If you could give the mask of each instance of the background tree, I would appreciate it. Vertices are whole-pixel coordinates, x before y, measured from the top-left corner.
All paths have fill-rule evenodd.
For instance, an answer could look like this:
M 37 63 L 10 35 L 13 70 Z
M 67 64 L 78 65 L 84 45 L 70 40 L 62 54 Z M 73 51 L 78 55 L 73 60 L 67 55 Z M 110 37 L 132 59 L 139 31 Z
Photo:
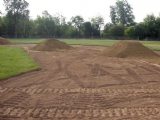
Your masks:
M 66 17 L 61 14 L 57 13 L 53 18 L 53 19 L 55 23 L 55 35 L 58 36 L 64 36 L 65 35 L 66 27 L 67 29 Z
M 23 0 L 4 0 L 4 4 L 6 8 L 7 13 L 8 12 L 11 12 L 14 17 L 14 21 L 15 31 L 15 38 L 17 38 L 17 29 L 19 21 L 24 14 L 29 13 L 29 9 L 28 11 L 27 8 L 29 4 L 27 1 Z
M 117 24 L 118 20 L 117 21 L 116 8 L 115 6 L 110 6 L 110 14 L 111 20 L 114 25 Z
M 117 25 L 113 25 L 109 30 L 110 34 L 113 36 L 124 36 L 124 32 L 125 28 L 122 24 L 115 24 Z
M 104 27 L 104 31 L 103 32 L 104 36 L 111 36 L 110 31 L 109 32 L 110 28 L 115 24 L 109 23 L 107 23 Z
M 20 20 L 19 21 L 18 33 L 20 34 L 22 38 L 25 37 L 29 36 L 30 24 L 30 22 L 29 11 L 26 11 L 22 16 Z
M 55 34 L 55 23 L 52 16 L 48 13 L 48 10 L 47 12 L 46 10 L 42 12 L 42 19 L 44 22 L 43 21 L 44 25 L 45 29 L 44 27 L 45 30 L 45 36 L 49 36 L 47 37 L 52 36 Z
M 125 31 L 125 36 L 130 37 L 135 37 L 135 27 L 133 26 L 128 27 Z
M 65 32 L 65 36 L 67 37 L 71 37 L 71 38 L 75 36 L 76 37 L 78 33 L 77 32 L 76 28 L 73 26 L 72 27 L 72 22 L 68 22 L 67 25 L 67 30 Z
M 146 36 L 146 25 L 142 22 L 140 23 L 139 23 L 134 26 L 135 32 L 135 36 L 137 36 L 141 39 L 144 39 Z
M 132 9 L 133 9 L 129 3 L 128 4 L 127 0 L 117 0 L 116 5 L 114 6 L 110 6 L 110 14 L 111 20 L 113 24 L 117 23 L 121 23 L 122 24 L 126 27 L 128 27 L 132 25 L 134 25 L 134 21 L 135 17 L 134 17 Z
M 159 27 L 157 23 L 156 18 L 152 13 L 151 15 L 147 15 L 145 19 L 144 17 L 144 23 L 146 27 L 145 32 L 146 32 L 146 36 L 149 37 L 158 37 L 158 29 Z
M 93 29 L 94 35 L 96 34 L 96 36 L 100 36 L 100 31 L 101 27 L 104 23 L 104 19 L 101 15 L 97 15 L 96 17 L 91 18 L 91 21 Z M 98 32 L 99 33 L 96 32 L 97 30 Z
M 15 27 L 14 16 L 10 10 L 6 15 L 6 16 L 3 17 L 4 24 L 3 27 L 3 35 L 10 35 L 8 36 L 12 37 L 16 34 L 14 34 L 15 30 Z
M 84 34 L 84 36 L 88 38 L 89 37 L 91 36 L 93 31 L 92 32 L 92 27 L 90 22 L 84 22 L 83 24 L 84 28 L 84 32 L 83 30 Z
M 74 26 L 77 28 L 78 36 L 80 36 L 80 34 L 83 24 L 84 20 L 81 16 L 77 15 L 77 16 L 71 18 L 71 20 Z

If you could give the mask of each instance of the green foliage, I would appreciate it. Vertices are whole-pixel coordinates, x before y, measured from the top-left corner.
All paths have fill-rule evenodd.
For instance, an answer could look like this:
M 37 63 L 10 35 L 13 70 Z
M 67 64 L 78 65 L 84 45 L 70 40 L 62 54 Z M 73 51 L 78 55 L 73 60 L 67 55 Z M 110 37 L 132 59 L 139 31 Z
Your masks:
M 104 30 L 102 35 L 101 33 L 101 29 L 104 24 L 104 20 L 102 16 L 101 15 L 97 15 L 96 17 L 91 18 L 91 22 L 84 22 L 84 21 L 83 17 L 78 15 L 71 18 L 71 22 L 70 20 L 67 24 L 66 22 L 66 17 L 60 14 L 57 14 L 53 16 L 46 11 L 43 11 L 41 17 L 40 15 L 34 20 L 30 19 L 28 7 L 29 3 L 24 0 L 3 0 L 6 7 L 7 13 L 4 17 L 0 17 L 0 36 L 11 37 L 13 38 L 13 36 L 21 38 L 58 38 L 62 37 L 71 38 L 69 37 L 75 38 L 79 37 L 80 38 L 85 37 L 87 38 L 92 37 L 94 38 L 102 36 L 124 36 L 124 34 L 128 37 L 139 37 L 140 39 L 144 39 L 147 37 L 156 37 L 154 38 L 160 37 L 160 17 L 155 17 L 152 13 L 151 15 L 147 15 L 143 22 L 139 23 L 135 23 L 134 20 L 134 16 L 132 11 L 133 9 L 129 3 L 125 0 L 117 0 L 116 4 L 112 6 L 110 6 L 110 15 L 112 23 L 108 23 L 104 26 Z M 124 29 L 125 26 L 125 31 Z
M 113 25 L 112 23 L 107 23 L 104 27 L 104 32 L 103 30 L 104 36 L 111 36 L 111 34 L 109 30 Z
M 135 18 L 132 11 L 133 8 L 131 6 L 127 1 L 128 0 L 124 0 L 120 1 L 122 0 L 117 0 L 116 5 L 114 6 L 110 6 L 110 15 L 112 23 L 115 24 L 121 23 L 122 24 L 126 27 L 128 27 L 134 24 L 134 20 Z
M 26 51 L 23 50 L 23 48 L 17 47 L 0 47 L 0 69 L 1 67 L 0 72 L 0 79 L 2 79 L 6 78 L 10 76 L 17 75 L 21 73 L 27 72 L 31 70 L 35 70 L 40 68 L 35 62 L 34 60 L 30 58 L 26 52 Z
M 82 36 L 80 35 L 83 24 L 84 20 L 81 16 L 77 15 L 77 16 L 71 18 L 71 20 L 73 24 L 77 29 L 78 32 L 78 36 Z
M 145 32 L 146 27 L 144 23 L 142 22 L 143 23 L 139 23 L 134 26 L 135 28 L 135 36 L 139 36 L 140 39 L 144 39 L 145 38 L 146 30 Z
M 124 36 L 124 32 L 125 28 L 122 24 L 116 24 L 118 25 L 114 25 L 109 29 L 109 33 L 113 36 Z
M 101 27 L 104 23 L 104 19 L 101 15 L 97 15 L 96 17 L 91 18 L 91 22 L 94 36 L 100 36 L 100 31 Z
M 114 25 L 118 22 L 118 19 L 116 13 L 116 7 L 114 6 L 110 6 L 110 14 L 111 20 Z
M 21 18 L 23 18 L 25 16 L 27 17 L 29 14 L 29 10 L 27 10 L 27 8 L 29 5 L 29 3 L 27 1 L 23 0 L 4 0 L 4 4 L 6 8 L 6 11 L 11 15 L 9 16 L 13 17 L 15 29 L 15 38 L 17 38 L 17 32 L 18 24 Z
M 125 31 L 125 36 L 130 37 L 135 37 L 135 27 L 132 26 L 128 27 Z
M 158 35 L 158 29 L 156 29 L 160 27 L 160 24 L 158 22 L 159 18 L 158 21 L 155 16 L 152 14 L 151 15 L 147 15 L 145 19 L 144 17 L 144 22 L 146 29 L 145 28 L 146 36 L 149 37 L 157 37 Z
M 92 27 L 90 22 L 85 22 L 83 23 L 84 29 L 84 36 L 86 37 L 90 37 L 92 33 Z
M 53 36 L 54 36 L 55 33 L 56 35 L 56 28 L 55 21 L 54 21 L 52 16 L 46 11 L 43 11 L 42 16 L 43 17 L 38 16 L 36 20 L 33 21 L 35 26 L 35 31 L 36 31 L 35 35 L 40 36 L 48 36 L 46 35 L 50 36 L 48 35 Z

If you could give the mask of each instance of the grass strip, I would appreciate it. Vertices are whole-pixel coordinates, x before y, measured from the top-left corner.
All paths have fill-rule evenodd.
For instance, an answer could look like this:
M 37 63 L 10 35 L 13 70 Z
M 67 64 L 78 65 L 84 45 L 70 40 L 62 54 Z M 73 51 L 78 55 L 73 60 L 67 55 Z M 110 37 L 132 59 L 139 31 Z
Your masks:
M 27 72 L 33 70 L 40 69 L 40 68 L 36 63 L 27 53 L 23 48 L 19 47 L 4 47 L 0 46 L 0 79 L 3 79 L 8 77 L 11 76 L 17 75 L 21 73 Z

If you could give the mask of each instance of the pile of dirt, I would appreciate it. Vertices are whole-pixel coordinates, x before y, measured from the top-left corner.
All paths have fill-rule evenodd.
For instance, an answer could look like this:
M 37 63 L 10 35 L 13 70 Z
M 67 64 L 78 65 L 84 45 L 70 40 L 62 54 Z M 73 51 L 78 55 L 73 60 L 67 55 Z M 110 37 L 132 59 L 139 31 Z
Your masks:
M 8 40 L 4 38 L 0 37 L 0 45 L 12 45 L 13 43 Z
M 140 43 L 141 42 L 135 41 L 128 41 L 122 40 L 124 41 L 121 41 L 113 45 L 99 53 L 101 55 L 109 57 L 125 58 L 129 58 L 144 59 L 154 59 L 158 58 L 159 60 L 160 56 L 159 55 L 145 46 Z
M 44 41 L 43 41 L 35 46 L 31 48 L 30 49 L 30 50 L 41 51 L 49 51 L 62 50 L 66 50 L 75 49 L 73 47 L 69 45 L 64 42 L 54 39 L 48 39 Z

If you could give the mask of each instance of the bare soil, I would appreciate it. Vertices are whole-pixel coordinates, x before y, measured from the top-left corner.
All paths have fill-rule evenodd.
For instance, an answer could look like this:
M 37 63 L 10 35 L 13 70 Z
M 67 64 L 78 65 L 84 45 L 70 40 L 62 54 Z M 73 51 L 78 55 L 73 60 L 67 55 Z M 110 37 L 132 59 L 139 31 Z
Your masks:
M 41 51 L 48 51 L 63 50 L 69 50 L 74 48 L 64 42 L 54 39 L 48 39 L 46 40 L 41 42 L 33 47 L 30 48 L 30 50 Z
M 4 38 L 0 37 L 0 45 L 12 45 L 13 43 L 8 40 Z
M 142 60 L 150 62 L 154 62 L 159 63 L 160 59 L 160 56 L 157 54 L 152 50 L 143 45 L 139 42 L 137 41 L 133 41 L 123 40 L 105 49 L 98 54 L 108 57 L 126 58 L 136 59 L 138 60 Z
M 41 66 L 42 70 L 27 73 L 1 81 L 0 86 L 0 120 L 64 120 L 134 120 L 160 120 L 160 69 L 159 65 L 131 59 L 117 58 L 111 58 L 97 55 L 97 53 L 107 48 L 106 47 L 92 46 L 74 46 L 77 50 L 67 51 L 58 51 L 48 52 L 27 50 L 28 54 Z M 31 44 L 24 44 L 18 45 L 15 46 L 21 46 L 28 49 L 35 45 Z M 156 53 L 160 54 L 158 51 Z

